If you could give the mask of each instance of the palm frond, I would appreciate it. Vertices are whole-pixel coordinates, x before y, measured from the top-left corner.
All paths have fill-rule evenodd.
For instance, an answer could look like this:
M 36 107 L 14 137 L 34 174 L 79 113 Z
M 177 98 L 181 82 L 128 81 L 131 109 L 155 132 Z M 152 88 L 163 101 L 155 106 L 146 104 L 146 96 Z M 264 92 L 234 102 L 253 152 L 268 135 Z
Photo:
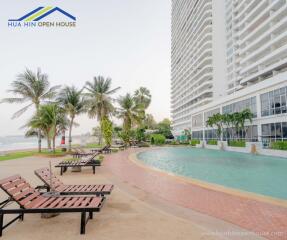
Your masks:
M 26 111 L 30 108 L 28 107 L 30 107 L 34 104 L 32 103 L 24 107 L 15 113 L 13 114 L 12 119 L 14 119 L 20 116 Z
M 28 99 L 24 98 L 5 98 L 1 100 L 0 103 L 22 103 L 26 101 Z

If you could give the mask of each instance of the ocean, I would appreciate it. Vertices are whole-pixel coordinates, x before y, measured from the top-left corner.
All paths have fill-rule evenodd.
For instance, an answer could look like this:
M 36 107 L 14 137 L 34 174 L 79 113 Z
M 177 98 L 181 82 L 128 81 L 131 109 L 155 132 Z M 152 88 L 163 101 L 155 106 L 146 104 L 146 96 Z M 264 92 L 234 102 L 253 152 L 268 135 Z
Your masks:
M 31 149 L 35 148 L 35 150 L 38 146 L 38 141 L 36 137 L 25 138 L 24 136 L 7 136 L 3 137 L 0 137 L 0 152 L 3 151 L 19 150 L 26 149 Z M 42 139 L 42 147 L 45 148 L 47 147 L 47 143 L 45 139 Z M 60 143 L 60 138 L 57 138 L 56 141 L 56 145 L 57 147 Z

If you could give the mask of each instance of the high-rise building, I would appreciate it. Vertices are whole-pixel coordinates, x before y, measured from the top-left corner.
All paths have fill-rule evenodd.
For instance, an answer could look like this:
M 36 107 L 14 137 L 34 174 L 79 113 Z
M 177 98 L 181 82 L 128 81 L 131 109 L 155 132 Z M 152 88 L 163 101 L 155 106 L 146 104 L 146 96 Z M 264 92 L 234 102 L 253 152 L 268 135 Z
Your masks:
M 286 104 L 287 92 L 287 0 L 172 0 L 172 71 L 171 75 L 172 87 L 171 102 L 174 136 L 180 136 L 184 129 L 191 129 L 194 138 L 205 139 L 215 138 L 214 129 L 206 127 L 206 119 L 216 113 L 230 113 L 249 108 L 253 113 L 254 117 L 253 122 L 249 127 L 248 140 L 256 141 L 278 139 L 287 139 L 287 108 Z
M 225 25 L 225 8 L 224 1 L 200 0 L 172 0 L 172 51 L 171 55 L 172 73 L 172 97 L 171 101 L 172 109 L 173 127 L 175 131 L 179 132 L 188 126 L 191 121 L 191 111 L 195 108 L 203 106 L 226 93 L 221 89 L 226 87 L 226 81 L 222 81 L 226 78 L 226 59 L 224 55 L 225 49 L 225 30 L 223 26 Z

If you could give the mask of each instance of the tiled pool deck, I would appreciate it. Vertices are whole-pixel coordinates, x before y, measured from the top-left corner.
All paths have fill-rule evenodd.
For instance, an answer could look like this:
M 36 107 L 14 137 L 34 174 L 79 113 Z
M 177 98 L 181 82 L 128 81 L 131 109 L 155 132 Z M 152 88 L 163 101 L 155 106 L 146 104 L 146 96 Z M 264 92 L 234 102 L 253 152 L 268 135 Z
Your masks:
M 186 181 L 182 181 L 175 177 L 143 167 L 130 160 L 130 156 L 141 150 L 135 149 L 131 149 L 107 156 L 105 162 L 105 166 L 114 174 L 123 180 L 133 184 L 145 191 L 177 205 L 197 211 L 236 225 L 253 232 L 258 233 L 268 239 L 276 240 L 287 239 L 287 207 L 281 206 L 250 198 L 207 188 Z

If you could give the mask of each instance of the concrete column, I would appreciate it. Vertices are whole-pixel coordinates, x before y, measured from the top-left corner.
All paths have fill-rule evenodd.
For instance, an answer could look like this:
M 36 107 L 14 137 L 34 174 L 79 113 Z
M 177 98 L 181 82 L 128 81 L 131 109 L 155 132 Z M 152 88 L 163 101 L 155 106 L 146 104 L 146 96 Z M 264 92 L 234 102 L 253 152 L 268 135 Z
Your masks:
M 261 104 L 260 95 L 258 92 L 256 96 L 256 101 L 257 115 L 257 119 L 260 119 L 261 117 Z M 261 138 L 262 132 L 262 130 L 260 121 L 258 121 L 259 123 L 257 127 L 258 131 L 258 141 L 261 142 L 262 142 L 262 136 Z

